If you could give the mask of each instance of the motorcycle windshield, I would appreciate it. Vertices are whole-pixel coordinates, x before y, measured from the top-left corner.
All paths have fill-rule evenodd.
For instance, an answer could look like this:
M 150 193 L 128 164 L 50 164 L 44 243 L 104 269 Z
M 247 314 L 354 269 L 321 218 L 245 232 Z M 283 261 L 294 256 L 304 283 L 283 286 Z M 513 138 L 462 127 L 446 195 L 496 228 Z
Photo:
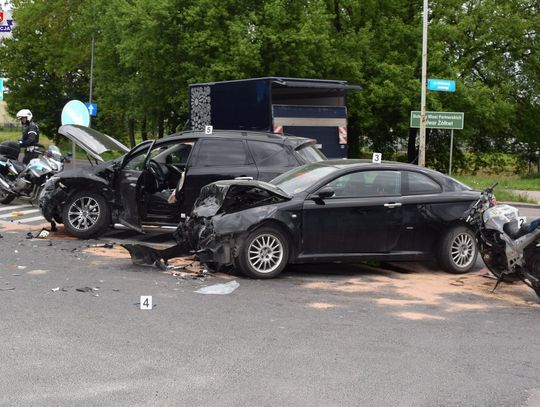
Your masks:
M 129 148 L 113 138 L 94 129 L 78 125 L 63 125 L 58 130 L 59 134 L 63 135 L 75 143 L 79 147 L 85 151 L 91 157 L 99 161 L 104 161 L 100 154 L 109 151 L 118 151 L 124 153 L 128 152 Z

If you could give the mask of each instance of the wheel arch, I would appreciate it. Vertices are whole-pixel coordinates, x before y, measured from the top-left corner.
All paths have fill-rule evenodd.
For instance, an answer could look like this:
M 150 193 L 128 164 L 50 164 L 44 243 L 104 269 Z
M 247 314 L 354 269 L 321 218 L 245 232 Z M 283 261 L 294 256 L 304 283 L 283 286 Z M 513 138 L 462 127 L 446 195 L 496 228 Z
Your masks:
M 289 229 L 285 223 L 279 220 L 275 219 L 265 219 L 260 222 L 251 226 L 247 231 L 247 235 L 257 229 L 264 227 L 271 227 L 275 228 L 282 233 L 287 240 L 288 250 L 288 261 L 296 257 L 296 249 L 294 243 L 294 239 L 293 232 Z

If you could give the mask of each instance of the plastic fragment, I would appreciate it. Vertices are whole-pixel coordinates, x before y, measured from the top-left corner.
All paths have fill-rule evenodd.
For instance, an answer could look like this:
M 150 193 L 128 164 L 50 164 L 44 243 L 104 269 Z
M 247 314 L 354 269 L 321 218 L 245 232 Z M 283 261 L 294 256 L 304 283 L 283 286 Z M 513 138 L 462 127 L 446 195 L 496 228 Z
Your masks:
M 50 231 L 45 228 L 43 228 L 36 236 L 36 238 L 43 239 L 47 238 L 49 236 L 50 232 Z
M 218 295 L 226 295 L 230 294 L 237 289 L 241 285 L 235 280 L 222 284 L 218 284 L 207 286 L 195 291 L 195 293 L 205 294 Z

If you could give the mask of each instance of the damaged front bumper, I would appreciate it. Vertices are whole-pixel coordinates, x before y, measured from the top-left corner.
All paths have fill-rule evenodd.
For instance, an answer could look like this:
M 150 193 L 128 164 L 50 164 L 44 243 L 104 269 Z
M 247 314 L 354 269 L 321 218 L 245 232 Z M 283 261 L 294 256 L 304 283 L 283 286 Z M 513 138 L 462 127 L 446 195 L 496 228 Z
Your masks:
M 181 223 L 175 233 L 176 240 L 180 243 L 186 243 L 191 248 L 191 252 L 196 254 L 201 262 L 213 266 L 225 266 L 232 265 L 234 260 L 233 251 L 236 246 L 235 241 L 232 234 L 217 235 L 215 227 L 215 217 L 198 217 L 196 218 L 188 218 L 185 222 Z
M 39 206 L 41 210 L 43 216 L 47 221 L 51 222 L 54 220 L 58 220 L 59 214 L 57 213 L 57 209 L 61 203 L 67 199 L 68 194 L 63 189 L 56 185 L 55 179 L 51 179 L 45 183 L 43 190 L 42 190 L 38 199 Z

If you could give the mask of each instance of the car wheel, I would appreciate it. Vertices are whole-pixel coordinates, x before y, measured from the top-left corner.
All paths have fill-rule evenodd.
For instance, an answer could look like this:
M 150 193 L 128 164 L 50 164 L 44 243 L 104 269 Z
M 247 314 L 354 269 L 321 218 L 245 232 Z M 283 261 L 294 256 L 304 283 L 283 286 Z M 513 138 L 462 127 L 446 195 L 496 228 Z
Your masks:
M 438 258 L 441 267 L 447 272 L 455 274 L 459 274 L 466 273 L 472 269 L 477 259 L 478 251 L 475 237 L 473 233 L 469 228 L 462 226 L 455 226 L 446 231 L 441 241 L 439 249 Z
M 280 274 L 287 264 L 289 255 L 288 242 L 284 235 L 276 228 L 272 227 L 262 227 L 252 232 L 241 247 L 239 256 L 237 259 L 237 268 L 244 274 L 252 278 L 267 279 L 275 277 Z
M 74 194 L 67 200 L 63 208 L 62 215 L 62 221 L 67 232 L 76 237 L 83 239 L 87 239 L 100 236 L 110 226 L 110 209 L 104 197 L 100 194 L 88 191 L 83 191 Z

